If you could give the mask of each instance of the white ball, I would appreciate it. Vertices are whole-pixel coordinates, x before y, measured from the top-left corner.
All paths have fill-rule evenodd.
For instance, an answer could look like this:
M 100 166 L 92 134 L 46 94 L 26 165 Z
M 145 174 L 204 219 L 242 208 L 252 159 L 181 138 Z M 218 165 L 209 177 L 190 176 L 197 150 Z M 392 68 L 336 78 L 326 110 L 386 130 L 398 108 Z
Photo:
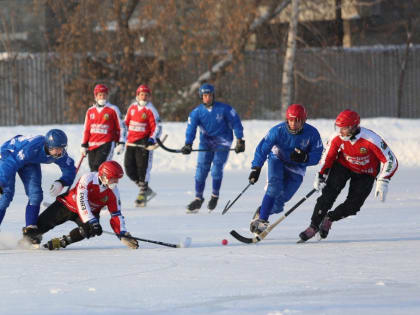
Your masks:
M 191 246 L 192 239 L 190 238 L 192 237 L 186 237 L 182 242 L 181 240 L 180 247 L 183 248 L 187 248 Z

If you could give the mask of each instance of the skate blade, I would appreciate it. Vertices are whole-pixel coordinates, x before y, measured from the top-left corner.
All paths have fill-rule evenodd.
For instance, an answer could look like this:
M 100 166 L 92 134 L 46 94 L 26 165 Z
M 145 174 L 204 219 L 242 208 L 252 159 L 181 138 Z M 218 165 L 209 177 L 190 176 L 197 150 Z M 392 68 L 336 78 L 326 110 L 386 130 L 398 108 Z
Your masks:
M 152 192 L 151 194 L 146 196 L 146 201 L 148 202 L 154 198 L 157 194 L 158 193 Z
M 186 211 L 187 214 L 195 214 L 199 212 L 199 209 L 189 210 L 188 208 Z

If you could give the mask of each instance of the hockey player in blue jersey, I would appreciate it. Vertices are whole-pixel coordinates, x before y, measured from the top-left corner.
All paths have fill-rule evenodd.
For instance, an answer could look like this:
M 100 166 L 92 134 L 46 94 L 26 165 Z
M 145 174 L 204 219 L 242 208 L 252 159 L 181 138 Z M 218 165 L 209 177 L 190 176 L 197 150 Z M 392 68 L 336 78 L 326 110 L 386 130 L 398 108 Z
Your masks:
M 255 234 L 261 234 L 269 225 L 268 219 L 271 214 L 282 212 L 285 203 L 291 199 L 301 185 L 307 166 L 316 165 L 320 160 L 323 149 L 322 141 L 316 128 L 306 123 L 307 115 L 306 110 L 302 105 L 294 104 L 289 106 L 286 112 L 286 121 L 279 124 L 270 129 L 268 133 L 261 141 L 256 149 L 252 163 L 252 168 L 249 178 L 249 183 L 254 184 L 257 182 L 262 166 L 268 158 L 268 182 L 265 194 L 261 204 L 253 218 L 250 225 L 250 230 Z
M 215 209 L 219 196 L 219 191 L 221 186 L 223 174 L 223 169 L 229 155 L 229 151 L 233 140 L 233 131 L 237 139 L 235 149 L 235 153 L 245 152 L 245 142 L 243 139 L 243 127 L 240 118 L 234 109 L 228 105 L 214 100 L 214 87 L 206 83 L 199 88 L 199 96 L 202 101 L 200 105 L 193 109 L 189 116 L 188 121 L 185 144 L 182 149 L 182 154 L 190 154 L 192 149 L 192 145 L 196 135 L 197 126 L 200 128 L 200 140 L 199 149 L 209 150 L 199 152 L 195 178 L 195 198 L 187 207 L 187 213 L 197 213 L 204 201 L 203 194 L 206 179 L 211 168 L 212 182 L 212 194 L 208 206 L 209 211 Z
M 62 176 L 53 183 L 50 189 L 50 194 L 55 197 L 59 195 L 64 186 L 68 186 L 72 184 L 76 174 L 76 170 L 74 164 L 74 160 L 68 156 L 66 151 L 67 141 L 67 136 L 62 130 L 56 129 L 51 129 L 45 136 L 39 135 L 40 136 L 29 137 L 18 135 L 7 141 L 0 147 L 0 225 L 4 217 L 6 210 L 14 197 L 15 189 L 15 178 L 17 172 L 23 183 L 25 192 L 29 199 L 26 209 L 26 225 L 23 229 L 23 235 L 37 235 L 37 221 L 41 203 L 43 199 L 43 192 L 41 186 L 41 164 L 46 164 L 55 163 L 61 168 Z

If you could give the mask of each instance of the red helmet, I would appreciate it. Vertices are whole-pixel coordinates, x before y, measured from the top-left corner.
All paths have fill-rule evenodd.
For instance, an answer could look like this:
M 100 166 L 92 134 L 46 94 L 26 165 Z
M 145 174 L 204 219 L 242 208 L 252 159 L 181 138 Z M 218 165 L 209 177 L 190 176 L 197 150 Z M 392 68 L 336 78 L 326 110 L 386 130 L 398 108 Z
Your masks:
M 118 162 L 114 161 L 104 161 L 99 167 L 98 172 L 98 176 L 101 177 L 105 177 L 107 181 L 108 181 L 113 178 L 117 178 L 119 179 L 123 177 L 124 173 L 122 168 Z
M 99 93 L 104 93 L 108 94 L 108 89 L 106 85 L 102 84 L 99 84 L 95 86 L 94 91 L 94 96 L 97 97 L 95 96 Z
M 306 110 L 304 106 L 299 104 L 292 104 L 287 108 L 286 115 L 286 120 L 291 119 L 296 119 L 305 122 L 307 118 L 307 114 Z
M 151 92 L 150 88 L 146 85 L 142 84 L 144 85 L 140 85 L 137 89 L 136 94 L 137 95 L 142 92 L 148 93 L 150 96 Z
M 358 113 L 354 111 L 347 109 L 343 111 L 337 116 L 335 123 L 338 128 L 346 127 L 350 127 L 357 126 L 360 124 L 360 117 Z

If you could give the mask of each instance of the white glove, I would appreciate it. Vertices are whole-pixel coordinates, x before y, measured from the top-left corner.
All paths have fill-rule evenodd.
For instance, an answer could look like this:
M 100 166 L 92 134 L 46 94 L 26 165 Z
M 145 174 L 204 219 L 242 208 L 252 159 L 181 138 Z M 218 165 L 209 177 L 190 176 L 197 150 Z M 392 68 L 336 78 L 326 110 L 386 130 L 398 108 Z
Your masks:
M 81 147 L 80 150 L 81 155 L 84 157 L 86 156 L 88 152 L 88 148 L 84 147 Z
M 136 239 L 132 238 L 131 239 L 131 235 L 129 232 L 122 232 L 121 235 L 120 239 L 123 244 L 132 249 L 138 249 L 139 247 L 138 241 Z M 129 236 L 127 237 L 126 237 L 122 236 L 124 235 Z
M 388 189 L 389 180 L 387 179 L 378 179 L 377 181 L 375 193 L 375 197 L 379 198 L 380 201 L 385 202 L 386 196 Z
M 315 178 L 313 186 L 315 190 L 320 191 L 326 186 L 326 184 L 327 176 L 324 174 L 317 173 Z
M 117 155 L 119 155 L 123 153 L 124 151 L 124 143 L 121 142 L 116 146 L 115 151 Z
M 51 186 L 49 192 L 51 196 L 56 197 L 60 194 L 63 188 L 63 186 L 61 182 L 59 181 L 55 181 Z

